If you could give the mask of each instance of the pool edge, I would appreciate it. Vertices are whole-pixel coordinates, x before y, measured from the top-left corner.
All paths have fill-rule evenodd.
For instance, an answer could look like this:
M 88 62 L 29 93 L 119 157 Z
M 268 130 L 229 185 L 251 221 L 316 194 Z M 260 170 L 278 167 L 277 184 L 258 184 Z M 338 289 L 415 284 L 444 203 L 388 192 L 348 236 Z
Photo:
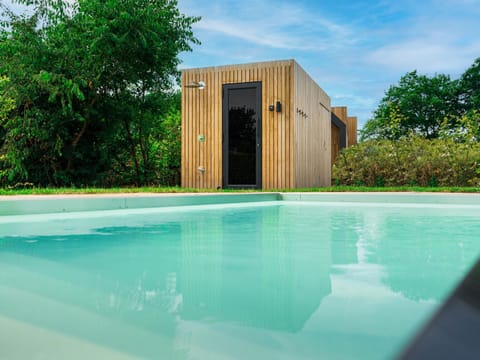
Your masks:
M 360 203 L 364 202 L 373 203 L 406 203 L 419 202 L 425 204 L 465 205 L 473 205 L 480 206 L 480 194 L 466 194 L 450 193 L 446 194 L 406 192 L 402 193 L 380 192 L 370 192 L 366 193 L 352 192 L 315 193 L 309 192 L 256 192 L 252 193 L 144 193 L 61 195 L 34 195 L 0 196 L 0 216 L 58 213 L 91 211 L 125 209 L 219 204 L 274 201 L 337 202 Z
M 278 193 L 247 193 L 225 194 L 200 193 L 190 194 L 146 194 L 121 194 L 81 195 L 50 195 L 17 196 L 5 198 L 0 198 L 0 216 L 25 215 L 76 212 L 109 210 L 164 207 L 237 203 L 254 202 L 276 201 L 280 200 Z

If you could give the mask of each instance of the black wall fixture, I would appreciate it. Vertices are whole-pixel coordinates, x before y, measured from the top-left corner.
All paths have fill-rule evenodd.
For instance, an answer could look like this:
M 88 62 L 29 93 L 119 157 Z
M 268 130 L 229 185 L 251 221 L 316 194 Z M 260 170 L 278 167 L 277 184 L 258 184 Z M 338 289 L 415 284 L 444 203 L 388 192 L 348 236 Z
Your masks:
M 282 112 L 282 105 L 280 101 L 277 101 L 276 104 L 276 112 Z

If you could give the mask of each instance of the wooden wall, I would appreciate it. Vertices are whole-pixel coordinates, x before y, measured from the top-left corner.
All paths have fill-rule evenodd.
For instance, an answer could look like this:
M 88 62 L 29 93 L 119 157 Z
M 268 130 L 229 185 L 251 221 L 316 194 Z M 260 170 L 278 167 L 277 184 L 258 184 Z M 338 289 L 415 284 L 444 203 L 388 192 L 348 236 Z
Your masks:
M 333 165 L 340 152 L 340 128 L 339 128 L 332 123 L 331 126 L 331 163 L 333 167 Z
M 347 127 L 347 134 L 349 134 L 349 136 L 347 136 L 347 147 L 357 144 L 357 117 L 351 117 L 349 116 L 346 123 Z
M 346 106 L 335 106 L 331 108 L 331 112 L 332 112 L 341 120 L 346 124 L 347 124 L 347 122 L 348 114 L 347 116 L 348 111 Z M 348 128 L 347 130 L 347 136 L 348 138 Z M 348 139 L 347 138 L 347 143 L 348 143 Z
M 222 187 L 222 84 L 228 84 L 262 81 L 262 188 L 267 189 L 291 188 L 294 184 L 293 157 L 293 60 L 193 69 L 182 71 L 182 187 L 212 189 Z M 283 108 L 281 113 L 268 111 L 268 106 L 276 103 L 280 100 Z M 203 80 L 206 85 L 204 90 L 186 87 L 186 85 Z M 204 142 L 198 142 L 198 135 L 204 135 Z M 205 172 L 198 171 L 198 167 L 203 167 Z
M 338 117 L 346 124 L 347 128 L 347 141 L 346 143 L 347 147 L 357 144 L 357 117 L 348 116 L 348 110 L 346 106 L 339 107 L 332 107 L 332 112 Z
M 330 98 L 310 77 L 296 62 L 294 65 L 294 87 L 295 91 L 294 96 L 294 166 L 295 176 L 294 187 L 298 188 L 307 187 L 330 186 L 331 182 L 331 129 Z

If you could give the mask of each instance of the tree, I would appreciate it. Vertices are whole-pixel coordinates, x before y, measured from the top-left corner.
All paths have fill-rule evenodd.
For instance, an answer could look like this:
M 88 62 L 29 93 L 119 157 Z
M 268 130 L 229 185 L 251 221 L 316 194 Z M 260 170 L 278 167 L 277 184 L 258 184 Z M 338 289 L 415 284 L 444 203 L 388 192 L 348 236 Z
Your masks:
M 4 14 L 9 20 L 2 24 L 0 35 L 0 73 L 9 76 L 11 87 L 15 89 L 17 106 L 5 128 L 6 134 L 2 151 L 6 154 L 9 166 L 9 181 L 30 181 L 41 185 L 100 184 L 112 185 L 119 182 L 138 185 L 159 182 L 156 163 L 161 123 L 172 111 L 175 95 L 171 90 L 178 76 L 179 52 L 191 50 L 190 44 L 199 42 L 193 35 L 191 27 L 199 19 L 180 14 L 176 0 L 78 0 L 72 4 L 59 0 L 16 0 L 34 8 L 31 15 L 15 15 L 3 6 Z
M 431 77 L 419 75 L 415 70 L 403 76 L 397 85 L 389 88 L 374 114 L 373 120 L 368 121 L 361 134 L 361 140 L 372 138 L 397 139 L 410 133 L 416 134 L 429 139 L 438 137 L 440 128 L 446 121 L 453 126 L 456 118 L 460 113 L 457 92 L 457 81 L 451 80 L 449 76 L 440 74 Z
M 8 117 L 10 112 L 15 109 L 15 101 L 6 91 L 7 85 L 8 87 L 9 79 L 4 76 L 0 76 L 0 129 Z
M 6 89 L 10 80 L 4 76 L 0 76 L 0 148 L 1 148 L 5 140 L 6 131 L 5 126 L 8 118 L 11 111 L 15 109 L 15 102 L 13 98 L 7 93 Z M 4 157 L 0 151 L 0 163 Z
M 473 111 L 480 111 L 480 58 L 477 58 L 473 65 L 468 69 L 465 72 L 460 78 L 459 87 L 460 98 L 463 106 L 466 113 L 470 113 Z

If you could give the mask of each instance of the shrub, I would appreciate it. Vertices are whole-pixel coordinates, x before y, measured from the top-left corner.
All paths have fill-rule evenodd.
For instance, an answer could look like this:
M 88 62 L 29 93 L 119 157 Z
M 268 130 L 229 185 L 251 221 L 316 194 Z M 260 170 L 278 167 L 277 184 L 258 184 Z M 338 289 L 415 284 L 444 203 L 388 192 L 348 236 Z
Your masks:
M 337 185 L 394 186 L 480 186 L 480 143 L 457 143 L 451 138 L 429 140 L 414 136 L 410 136 L 396 141 L 386 140 L 371 140 L 343 150 L 334 165 L 332 172 L 332 182 Z

